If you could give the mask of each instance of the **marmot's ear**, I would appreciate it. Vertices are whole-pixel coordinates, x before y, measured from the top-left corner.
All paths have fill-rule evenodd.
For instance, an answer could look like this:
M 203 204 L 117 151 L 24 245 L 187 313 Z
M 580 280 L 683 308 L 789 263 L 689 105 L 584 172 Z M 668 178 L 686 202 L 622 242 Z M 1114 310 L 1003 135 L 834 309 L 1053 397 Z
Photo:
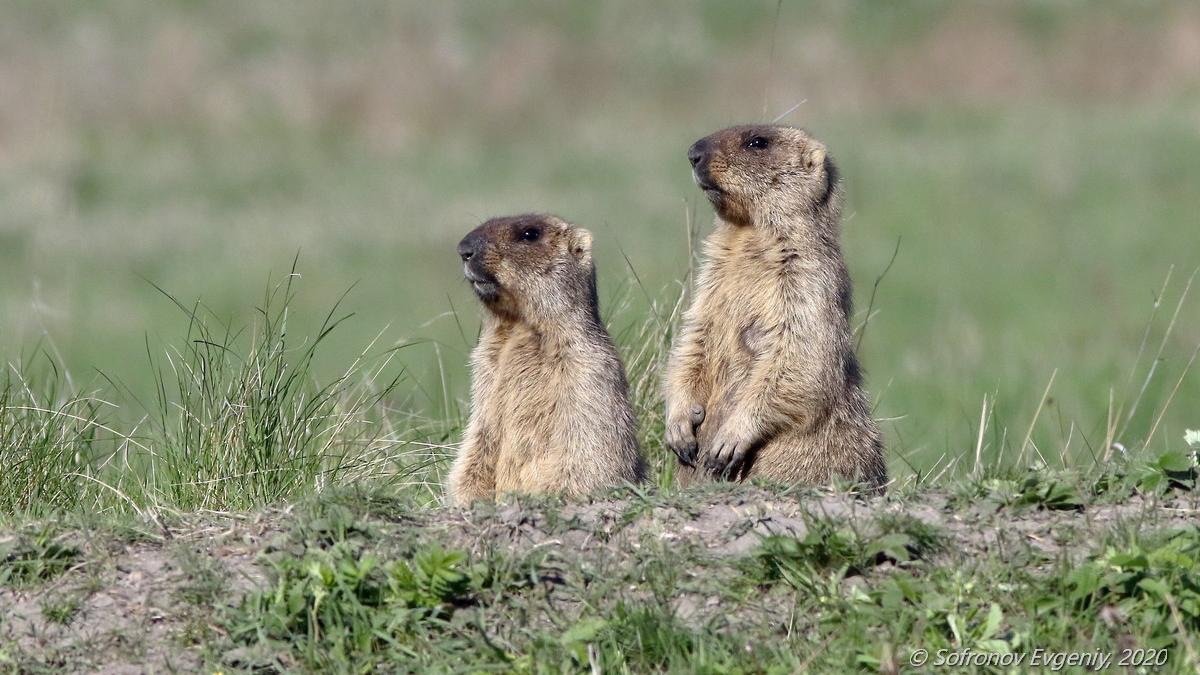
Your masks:
M 582 262 L 591 262 L 592 243 L 593 239 L 592 235 L 587 229 L 577 229 L 573 230 L 568 240 L 569 251 L 574 258 Z
M 826 149 L 822 146 L 818 144 L 812 146 L 805 150 L 802 160 L 805 168 L 811 171 L 823 165 L 826 158 Z

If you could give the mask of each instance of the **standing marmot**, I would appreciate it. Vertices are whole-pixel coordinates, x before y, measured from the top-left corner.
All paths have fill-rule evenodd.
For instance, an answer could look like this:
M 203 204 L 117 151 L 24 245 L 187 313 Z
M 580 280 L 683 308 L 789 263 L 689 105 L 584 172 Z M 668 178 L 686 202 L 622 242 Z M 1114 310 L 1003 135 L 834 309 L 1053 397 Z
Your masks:
M 467 279 L 487 310 L 480 339 L 473 353 L 472 410 L 463 445 L 451 469 L 448 494 L 457 505 L 479 499 L 494 500 L 511 491 L 582 496 L 604 487 L 644 480 L 646 467 L 637 442 L 637 423 L 628 398 L 628 387 L 621 361 L 599 315 L 590 233 L 553 216 L 527 215 L 489 220 L 466 236 L 458 245 Z
M 695 179 L 717 211 L 716 232 L 705 242 L 706 261 L 698 273 L 694 302 L 686 312 L 682 331 L 673 349 L 666 380 L 667 421 L 666 442 L 679 456 L 682 483 L 695 481 L 701 466 L 714 474 L 739 479 L 758 476 L 782 482 L 827 483 L 834 474 L 876 486 L 887 482 L 880 433 L 872 418 L 850 335 L 851 281 L 838 243 L 841 200 L 837 172 L 823 145 L 799 129 L 771 126 L 739 126 L 720 131 L 696 142 L 688 152 Z

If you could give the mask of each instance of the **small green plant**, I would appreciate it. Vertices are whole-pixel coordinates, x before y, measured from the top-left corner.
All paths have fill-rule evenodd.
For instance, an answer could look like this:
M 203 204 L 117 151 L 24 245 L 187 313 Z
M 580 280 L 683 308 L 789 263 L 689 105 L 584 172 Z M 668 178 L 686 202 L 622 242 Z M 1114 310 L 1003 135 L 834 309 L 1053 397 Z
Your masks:
M 466 560 L 466 553 L 459 551 L 448 551 L 436 544 L 417 553 L 410 562 L 396 561 L 387 566 L 389 574 L 384 603 L 407 608 L 441 609 L 465 597 L 472 579 L 460 568 Z
M 1071 598 L 1082 609 L 1109 606 L 1116 607 L 1127 622 L 1154 637 L 1163 638 L 1177 632 L 1194 634 L 1200 630 L 1200 528 L 1195 525 L 1160 536 L 1130 542 L 1123 546 L 1110 546 L 1081 565 L 1064 579 Z
M 939 526 L 925 522 L 907 513 L 888 512 L 881 515 L 875 522 L 875 529 L 882 534 L 874 543 L 874 547 L 881 552 L 891 552 L 894 560 L 903 561 L 913 559 L 925 559 L 946 550 L 949 545 L 949 538 L 946 532 Z
M 1101 467 L 1093 472 L 1092 493 L 1098 496 L 1103 495 L 1109 499 L 1122 499 L 1136 493 L 1161 495 L 1173 491 L 1193 491 L 1200 482 L 1200 448 L 1190 447 L 1187 449 L 1168 449 L 1152 457 L 1139 457 Z
M 950 502 L 957 507 L 974 506 L 990 511 L 995 511 L 1005 508 L 1019 510 L 1032 509 L 1055 510 L 1081 510 L 1087 501 L 1080 489 L 1081 477 L 1074 472 L 1043 467 L 1034 467 L 1019 471 L 1000 472 L 969 478 L 955 486 L 956 490 Z
M 422 630 L 440 630 L 456 604 L 467 601 L 472 579 L 464 568 L 466 554 L 433 546 L 416 552 L 409 560 L 381 561 L 377 555 L 364 552 L 361 543 L 342 539 L 325 548 L 311 548 L 302 558 L 280 557 L 273 562 L 274 584 L 267 590 L 254 593 L 227 617 L 234 643 L 274 647 L 298 657 L 311 669 L 348 668 L 357 672 L 369 669 L 388 654 L 412 654 L 412 637 Z
M 56 538 L 54 530 L 46 526 L 29 533 L 22 533 L 6 540 L 0 540 L 0 586 L 32 584 L 46 581 L 60 575 L 79 559 L 81 552 L 78 548 L 63 543 Z
M 1172 489 L 1187 490 L 1195 489 L 1197 482 L 1197 456 L 1195 452 L 1180 450 L 1168 450 L 1150 460 L 1131 467 L 1130 478 L 1133 485 L 1138 491 L 1148 493 L 1163 493 Z
M 869 536 L 825 518 L 809 520 L 807 533 L 801 538 L 782 535 L 769 535 L 763 538 L 754 556 L 757 564 L 765 571 L 767 580 L 780 579 L 792 583 L 801 572 L 806 579 L 809 572 L 840 570 L 842 575 L 858 575 L 883 562 L 905 563 L 931 555 L 945 548 L 947 536 L 938 528 L 906 514 L 886 514 L 878 519 L 872 527 L 874 534 Z
M 885 562 L 906 563 L 934 552 L 943 545 L 943 537 L 937 530 L 915 519 L 897 516 L 876 525 L 880 532 L 874 536 L 865 536 L 853 529 L 842 526 L 828 519 L 814 519 L 809 522 L 807 534 L 800 538 L 783 535 L 770 535 L 763 537 L 747 568 L 753 578 L 758 577 L 767 582 L 781 581 L 798 589 L 805 589 L 820 596 L 839 594 L 838 581 L 846 577 L 866 574 L 870 568 Z
M 1084 507 L 1084 501 L 1078 489 L 1078 477 L 1071 474 L 1054 472 L 1045 472 L 1034 469 L 1024 479 L 1018 482 L 1012 498 L 1003 505 L 1019 508 L 1027 507 L 1054 510 L 1078 510 Z
M 808 531 L 802 539 L 784 535 L 770 535 L 763 538 L 754 556 L 757 563 L 765 571 L 767 580 L 782 580 L 796 586 L 807 585 L 810 573 L 838 569 L 844 573 L 858 573 L 864 564 L 863 546 L 858 534 L 852 530 L 838 527 L 830 521 L 816 520 L 811 523 Z
M 40 604 L 41 613 L 44 619 L 48 622 L 63 625 L 69 624 L 78 612 L 82 604 L 82 599 L 74 595 L 64 595 L 60 596 L 44 598 Z

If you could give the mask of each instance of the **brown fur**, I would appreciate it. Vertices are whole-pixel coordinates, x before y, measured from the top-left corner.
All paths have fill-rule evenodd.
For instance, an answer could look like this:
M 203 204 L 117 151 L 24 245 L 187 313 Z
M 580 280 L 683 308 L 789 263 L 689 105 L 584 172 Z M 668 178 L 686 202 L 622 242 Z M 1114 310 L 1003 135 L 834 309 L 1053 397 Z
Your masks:
M 463 443 L 449 475 L 449 495 L 455 504 L 498 499 L 507 493 L 561 494 L 575 499 L 604 487 L 645 480 L 645 466 L 637 440 L 637 423 L 628 398 L 628 387 L 619 356 L 599 316 L 590 234 L 556 217 L 528 215 L 490 220 L 466 236 L 459 245 L 465 275 L 486 308 L 483 330 L 473 356 L 472 413 Z
M 799 129 L 769 126 L 743 126 L 726 129 L 698 141 L 689 152 L 695 179 L 717 210 L 716 230 L 705 243 L 706 261 L 699 272 L 693 301 L 673 350 L 666 380 L 667 442 L 681 459 L 680 478 L 684 484 L 709 475 L 742 479 L 757 476 L 788 483 L 825 484 L 837 475 L 880 487 L 887 481 L 880 434 L 871 416 L 850 334 L 851 284 L 838 239 L 842 197 L 835 168 L 823 145 Z

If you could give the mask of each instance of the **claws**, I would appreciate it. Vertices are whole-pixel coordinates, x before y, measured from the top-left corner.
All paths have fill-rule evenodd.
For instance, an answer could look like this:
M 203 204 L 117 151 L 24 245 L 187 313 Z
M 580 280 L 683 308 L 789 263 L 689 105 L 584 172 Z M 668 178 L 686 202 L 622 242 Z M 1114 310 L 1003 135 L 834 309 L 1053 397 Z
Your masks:
M 698 446 L 694 434 L 683 424 L 675 424 L 668 431 L 666 440 L 668 445 L 676 455 L 680 462 L 689 467 L 694 465 L 698 451 Z
M 705 417 L 704 407 L 699 404 L 691 404 L 688 417 L 685 421 L 669 423 L 665 439 L 667 444 L 676 455 L 679 461 L 686 466 L 691 467 L 696 465 L 699 447 L 696 437 L 696 430 L 703 421 Z
M 677 448 L 673 448 L 678 459 L 683 465 L 694 468 L 698 449 L 697 443 L 693 443 L 683 446 Z
M 711 452 L 707 453 L 705 464 L 706 469 L 720 478 L 727 479 L 734 475 L 744 459 L 746 452 L 746 444 L 728 441 L 715 444 Z

